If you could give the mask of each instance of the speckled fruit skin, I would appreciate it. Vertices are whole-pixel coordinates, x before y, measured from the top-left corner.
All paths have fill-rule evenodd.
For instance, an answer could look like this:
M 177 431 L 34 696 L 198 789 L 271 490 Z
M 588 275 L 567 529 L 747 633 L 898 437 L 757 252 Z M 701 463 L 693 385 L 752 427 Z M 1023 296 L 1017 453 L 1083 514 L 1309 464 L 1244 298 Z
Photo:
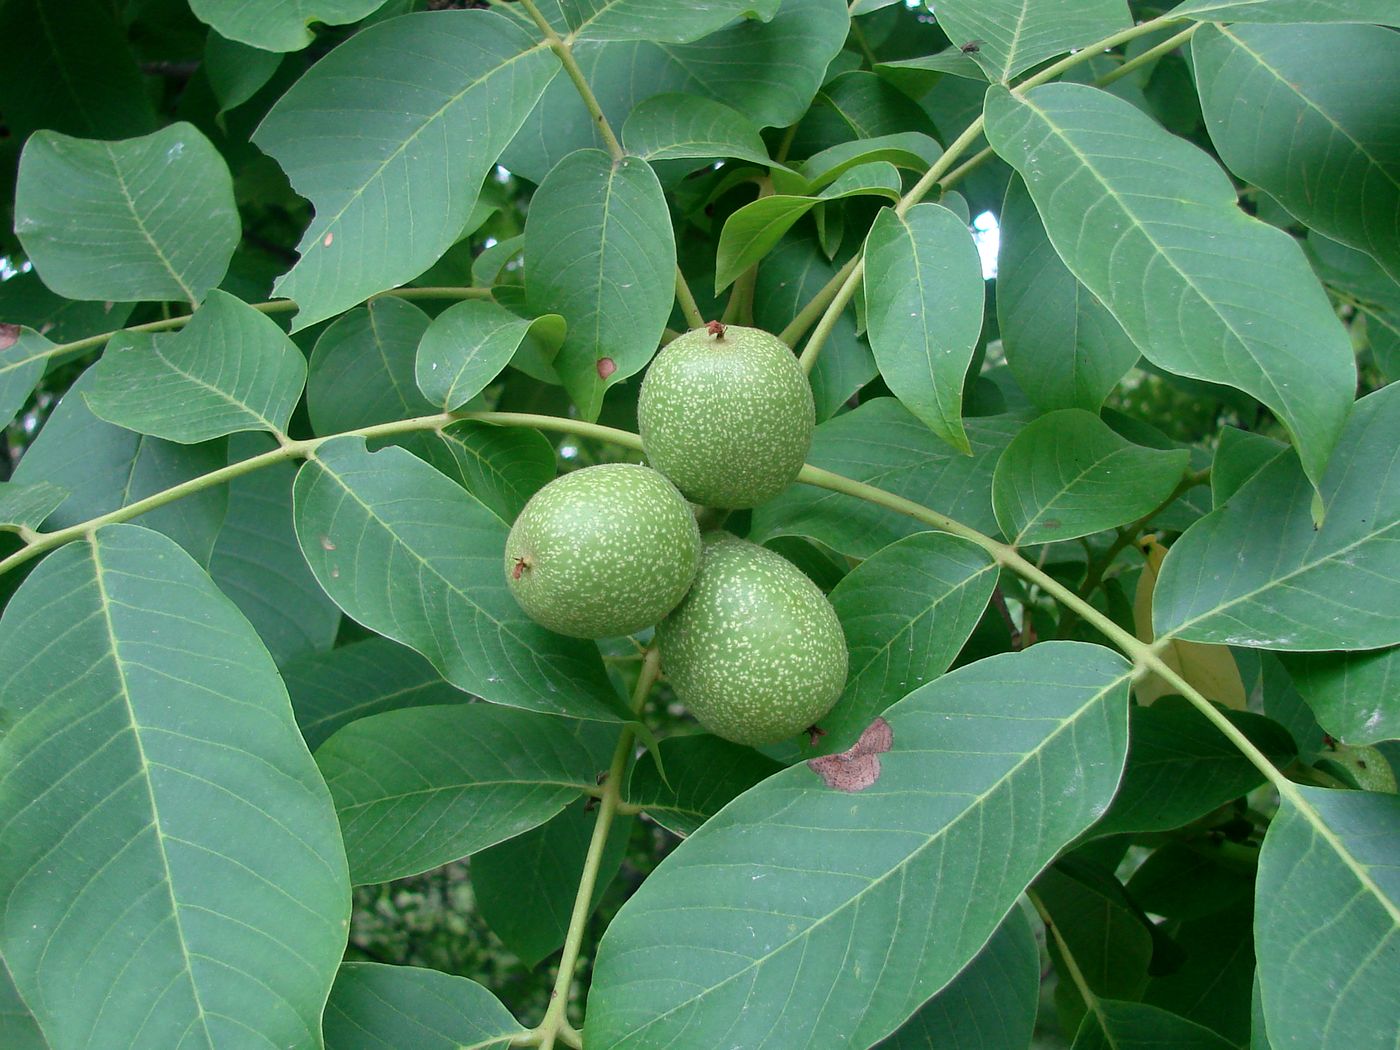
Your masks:
M 628 464 L 608 464 L 585 468 L 559 477 L 537 492 L 523 508 L 507 538 L 504 561 L 507 584 L 528 616 L 551 630 L 574 637 L 597 638 L 626 635 L 658 623 L 684 597 L 697 571 L 702 548 L 693 512 L 673 485 L 650 467 Z
M 685 600 L 656 628 L 662 666 L 678 698 L 708 731 L 736 743 L 755 746 L 784 741 L 818 722 L 841 696 L 847 676 L 848 653 L 842 628 L 827 597 L 795 566 L 776 553 L 725 533 L 706 535 L 700 570 Z
M 733 509 L 753 507 L 770 500 L 795 480 L 810 446 L 815 417 L 811 386 L 796 357 L 776 336 L 758 329 L 727 325 L 718 337 L 705 328 L 689 331 L 666 346 L 650 364 L 641 388 L 638 412 L 640 435 L 648 461 L 677 485 L 687 498 L 702 505 Z

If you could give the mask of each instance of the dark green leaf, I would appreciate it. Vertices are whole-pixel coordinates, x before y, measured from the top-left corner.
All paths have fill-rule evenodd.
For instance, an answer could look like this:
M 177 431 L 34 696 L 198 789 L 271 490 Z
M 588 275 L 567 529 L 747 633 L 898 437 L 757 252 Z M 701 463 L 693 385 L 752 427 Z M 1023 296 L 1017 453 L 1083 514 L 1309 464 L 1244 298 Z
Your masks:
M 617 1050 L 664 1045 L 682 1033 L 688 1046 L 740 1045 L 755 1050 L 868 1045 L 891 1032 L 970 961 L 1014 904 L 1021 891 L 1063 845 L 1086 827 L 1113 793 L 1125 748 L 1129 665 L 1105 648 L 1051 642 L 970 665 L 919 689 L 886 713 L 893 746 L 867 760 L 880 763 L 874 784 L 854 794 L 828 787 L 806 764 L 787 769 L 745 793 L 678 847 L 624 906 L 605 934 L 596 961 L 585 1039 Z
M 400 1050 L 410 1046 L 415 1050 L 504 1050 L 526 1031 L 488 990 L 471 980 L 416 967 L 350 962 L 342 964 L 327 1003 L 324 1026 L 326 1050 Z
M 1379 1050 L 1395 1046 L 1395 1017 L 1400 1015 L 1400 985 L 1394 980 L 1396 946 L 1400 939 L 1400 798 L 1389 795 L 1294 786 L 1283 802 L 1266 835 L 1260 855 L 1255 924 L 1255 938 L 1264 1015 L 1278 1046 L 1284 1033 L 1296 1045 L 1323 1050 Z
M 1217 916 L 1223 911 L 1235 909 L 1252 895 L 1257 850 L 1212 837 L 1205 837 L 1184 841 L 1168 842 L 1150 855 L 1134 872 L 1127 885 L 1130 898 L 1148 913 L 1185 921 Z
M 518 427 L 500 427 L 487 423 L 468 420 L 452 423 L 439 434 L 456 465 L 456 475 L 461 477 L 469 491 L 506 523 L 511 523 L 532 495 L 555 477 L 556 457 L 554 446 L 539 431 Z
M 1314 527 L 1311 510 L 1313 493 L 1293 455 L 1279 456 L 1236 493 L 1227 505 L 1195 523 L 1171 549 L 1155 591 L 1153 618 L 1158 639 L 1169 634 L 1191 640 L 1295 650 L 1376 648 L 1400 643 L 1400 610 L 1393 599 L 1400 576 L 1400 474 L 1394 451 L 1400 444 L 1400 386 L 1387 386 L 1357 402 L 1320 486 L 1324 516 L 1321 527 Z
M 209 562 L 209 575 L 252 624 L 279 666 L 297 656 L 331 648 L 341 621 L 339 609 L 326 596 L 312 576 L 295 538 L 291 508 L 292 488 L 296 470 L 292 464 L 282 463 L 262 468 L 228 483 L 228 507 Z M 272 449 L 272 441 L 261 436 L 243 435 L 230 441 L 231 462 Z
M 938 22 L 956 46 L 976 41 L 978 45 L 973 57 L 992 80 L 1007 81 L 1038 63 L 1075 48 L 1082 47 L 1133 24 L 1125 0 L 941 0 L 935 11 Z
M 1186 955 L 1181 966 L 1169 974 L 1152 977 L 1142 1000 L 1214 1030 L 1236 1047 L 1247 1042 L 1251 1028 L 1251 994 L 1254 983 L 1253 910 L 1247 900 L 1241 904 L 1205 918 L 1172 924 L 1169 934 Z
M 1231 427 L 1223 427 L 1220 432 L 1216 454 L 1212 463 L 1210 479 L 1213 507 L 1218 510 L 1249 480 L 1281 454 L 1288 451 L 1288 446 L 1264 435 L 1256 434 Z
M 912 132 L 933 136 L 935 128 L 928 114 L 910 97 L 883 78 L 865 70 L 850 70 L 831 77 L 825 82 L 802 121 L 792 143 L 792 150 L 799 156 L 808 156 L 838 144 Z
M 1395 280 L 1400 280 L 1400 114 L 1393 100 L 1400 94 L 1400 35 L 1373 25 L 1240 25 L 1202 27 L 1192 38 L 1193 64 L 1207 127 L 1223 161 L 1239 178 L 1267 192 L 1301 221 L 1324 234 L 1371 254 Z
M 1158 1050 L 1164 1046 L 1174 1050 L 1237 1050 L 1234 1046 L 1210 1030 L 1159 1008 L 1142 1003 L 1099 999 L 1095 1010 L 1087 1013 L 1073 1043 L 1073 1050 Z
M 624 792 L 625 801 L 640 806 L 656 822 L 681 837 L 688 836 L 737 796 L 783 768 L 780 764 L 751 748 L 738 745 L 707 734 L 669 737 L 660 743 L 659 750 L 666 774 L 664 780 L 655 760 L 649 755 L 642 756 L 634 766 Z
M 124 325 L 132 312 L 132 304 L 124 303 L 72 300 L 57 295 L 44 286 L 33 270 L 16 274 L 0 282 L 0 323 L 16 324 L 32 328 L 41 335 L 57 342 L 73 341 L 117 329 Z M 0 366 L 0 376 L 5 370 Z
M 68 496 L 68 491 L 45 480 L 31 484 L 20 484 L 12 482 L 0 482 L 0 530 L 7 527 L 37 529 L 43 522 Z
M 457 704 L 393 710 L 354 720 L 327 739 L 316 751 L 316 761 L 335 801 L 353 884 L 383 882 L 421 872 L 474 853 L 547 821 L 595 781 L 596 767 L 568 721 L 490 704 Z
M 1030 1046 L 1036 1017 L 1040 982 L 1040 956 L 1033 932 L 1022 908 L 1014 908 L 989 941 L 955 979 L 918 1010 L 901 1029 L 878 1045 L 878 1050 L 1021 1050 Z
M 211 26 L 221 35 L 259 49 L 276 52 L 298 51 L 314 40 L 311 25 L 318 22 L 327 25 L 340 25 L 357 21 L 384 4 L 385 0 L 288 0 L 239 0 L 233 4 L 226 0 L 190 0 L 190 8 L 197 17 Z
M 971 634 L 986 607 L 997 580 L 997 565 L 988 553 L 970 542 L 944 533 L 922 532 L 895 542 L 858 565 L 829 595 L 845 633 L 850 658 L 846 687 L 836 706 L 819 723 L 826 732 L 819 745 L 824 753 L 842 751 L 851 746 L 877 714 L 945 671 Z
M 472 697 L 447 683 L 421 655 L 386 638 L 373 637 L 323 652 L 310 653 L 290 661 L 280 669 L 287 686 L 297 721 L 308 747 L 313 751 L 338 729 L 361 717 L 402 708 L 469 702 Z
M 1319 483 L 1355 392 L 1355 367 L 1349 339 L 1291 237 L 1241 212 L 1231 180 L 1204 152 L 1170 134 L 1130 104 L 1092 87 L 1052 83 L 1018 96 L 994 87 L 987 96 L 987 133 L 995 148 L 1025 179 L 1053 244 L 1073 273 L 1100 298 L 1147 358 L 1169 372 L 1243 389 L 1273 410 L 1292 433 L 1309 478 Z
M 1206 21 L 1281 23 L 1302 22 L 1355 22 L 1400 25 L 1400 15 L 1390 0 L 1186 0 L 1173 10 L 1171 14 Z
M 1372 257 L 1322 236 L 1314 231 L 1308 234 L 1307 245 L 1316 271 L 1325 284 L 1349 296 L 1357 311 L 1364 316 L 1367 339 L 1378 367 L 1392 382 L 1400 377 L 1400 284 L 1389 277 Z
M 276 293 L 299 303 L 295 327 L 300 329 L 352 306 L 374 293 L 405 283 L 428 268 L 457 240 L 476 203 L 479 185 L 560 67 L 556 58 L 509 18 L 493 11 L 433 11 L 391 19 L 363 30 L 322 59 L 278 101 L 253 136 L 257 145 L 281 164 L 295 188 L 313 202 L 317 214 L 300 242 L 301 259 L 275 286 Z
M 307 385 L 307 408 L 314 431 L 324 435 L 433 412 L 437 409 L 418 389 L 415 378 L 415 357 L 419 343 L 431 321 L 421 309 L 405 300 L 387 295 L 346 313 L 321 333 L 311 357 Z
M 1138 350 L 1103 304 L 1076 279 L 1052 247 L 1024 182 L 1013 177 L 1001 211 L 996 295 L 999 328 L 1008 365 L 1025 395 L 1043 411 L 1078 408 L 1097 413 L 1106 397 L 1138 360 Z
M 784 0 L 776 16 L 767 23 L 749 20 L 690 44 L 665 46 L 643 41 L 580 42 L 574 49 L 577 62 L 613 127 L 621 127 L 634 105 L 658 93 L 683 92 L 716 99 L 742 112 L 758 127 L 782 127 L 797 122 L 807 109 L 833 57 L 841 50 L 850 26 L 845 0 Z M 573 84 L 561 77 L 547 89 L 502 160 L 511 170 L 538 184 L 562 158 L 577 149 L 604 145 Z
M 608 154 L 593 149 L 576 152 L 553 168 L 533 197 L 525 229 L 526 293 L 532 312 L 562 314 L 569 330 L 554 365 L 585 419 L 597 419 L 606 390 L 641 370 L 655 353 L 671 309 L 675 286 L 675 245 L 667 203 L 655 174 L 646 162 L 630 156 L 614 164 Z
M 22 153 L 15 199 L 15 231 L 41 278 L 50 289 L 67 298 L 97 300 L 180 300 L 197 305 L 223 278 L 241 233 L 229 171 L 219 151 L 193 126 L 182 121 L 145 136 L 118 141 L 89 141 L 43 130 L 30 137 Z
M 0 958 L 0 1045 L 4 1045 L 8 1050 L 52 1050 L 29 1010 L 20 997 L 5 962 Z
M 1094 829 L 1094 835 L 1162 831 L 1179 827 L 1204 816 L 1263 783 L 1263 774 L 1190 704 L 1178 698 L 1163 698 L 1150 707 L 1136 707 L 1131 711 L 1129 756 L 1120 787 L 1111 807 Z M 1296 749 L 1288 732 L 1276 722 L 1250 712 L 1228 711 L 1221 712 L 1278 766 L 1285 766 L 1296 757 Z
M 92 411 L 102 419 L 130 430 L 184 444 L 193 444 L 240 431 L 269 431 L 282 435 L 301 395 L 307 374 L 306 358 L 271 319 L 227 293 L 214 289 L 183 330 L 170 335 L 118 333 L 94 368 L 85 396 Z
M 1294 684 L 1327 732 L 1338 739 L 1353 744 L 1369 744 L 1390 739 L 1400 739 L 1400 648 L 1354 652 L 1285 653 L 1281 658 Z
M 83 399 L 91 381 L 87 372 L 75 382 L 54 409 L 15 470 L 12 480 L 25 484 L 48 482 L 67 490 L 68 497 L 44 522 L 48 529 L 68 527 L 124 507 L 156 493 L 227 465 L 226 442 L 220 441 L 184 446 L 137 434 L 97 419 Z M 216 485 L 142 514 L 133 520 L 172 537 L 201 564 L 208 564 L 228 503 L 227 489 Z
M 0 689 L 11 724 L 0 742 L 0 823 L 6 828 L 0 878 L 9 889 L 0 945 L 17 985 L 54 1047 L 91 1045 L 96 1025 L 106 1045 L 172 1047 L 193 1040 L 208 1047 L 245 1040 L 253 1031 L 268 1045 L 315 1046 L 322 1007 L 346 941 L 350 899 L 344 857 L 329 797 L 298 734 L 277 670 L 245 619 L 173 541 L 141 527 L 113 524 L 48 556 L 20 586 L 0 623 Z
M 476 908 L 510 952 L 531 969 L 564 944 L 596 817 L 581 799 L 537 827 L 473 855 L 471 863 L 471 882 Z M 592 898 L 594 909 L 621 865 L 634 821 L 630 817 L 617 820 L 611 828 L 600 862 Z
M 654 96 L 632 109 L 623 128 L 623 141 L 629 152 L 649 161 L 693 158 L 702 159 L 731 158 L 748 161 L 767 167 L 770 163 L 767 149 L 752 122 L 743 114 L 725 104 L 700 96 L 672 93 Z
M 997 464 L 992 493 L 997 518 L 1005 535 L 1018 545 L 1070 539 L 1128 524 L 1163 504 L 1175 489 L 1189 463 L 1189 452 L 1148 449 L 1124 440 L 1095 415 L 1080 409 L 1064 409 L 1036 419 L 1012 440 Z
M 54 347 L 53 343 L 30 328 L 0 322 L 0 424 L 7 425 L 25 404 L 44 373 L 46 365 Z
M 294 489 L 294 514 L 301 547 L 319 583 L 346 613 L 373 630 L 420 651 L 452 684 L 493 702 L 558 714 L 615 721 L 619 704 L 594 644 L 551 633 L 525 616 L 507 588 L 504 563 L 505 525 L 497 516 L 453 482 L 400 448 L 368 453 L 362 438 L 329 441 L 300 469 Z
M 458 408 L 474 397 L 498 376 L 526 340 L 534 340 L 536 352 L 552 358 L 563 341 L 565 329 L 564 320 L 556 314 L 548 314 L 531 320 L 518 317 L 493 302 L 474 300 L 456 304 L 437 316 L 423 333 L 417 349 L 415 371 L 418 387 L 431 402 L 448 411 Z
M 961 452 L 971 452 L 962 422 L 963 382 L 982 329 L 985 290 L 978 251 L 965 221 L 938 204 L 918 204 L 901 217 L 893 208 L 879 213 L 865 245 L 865 301 L 869 338 L 881 375 L 897 398 L 935 433 Z
M 935 54 L 907 59 L 877 62 L 874 71 L 914 97 L 926 94 L 946 75 L 982 82 L 986 81 L 986 75 L 976 61 L 973 55 L 962 51 L 961 47 L 952 47 Z
M 283 57 L 278 51 L 269 51 L 247 44 L 228 39 L 216 32 L 210 32 L 205 47 L 202 68 L 218 101 L 221 114 L 250 100 L 277 72 Z
M 879 487 L 941 511 L 986 533 L 997 532 L 991 509 L 992 474 L 999 456 L 1022 425 L 1009 417 L 970 418 L 965 425 L 974 452 L 971 457 L 958 454 L 892 398 L 876 398 L 817 427 L 807 462 Z M 866 557 L 899 538 L 921 530 L 921 525 L 909 518 L 838 493 L 799 485 L 754 511 L 751 538 L 758 542 L 780 535 L 805 535 L 853 557 Z

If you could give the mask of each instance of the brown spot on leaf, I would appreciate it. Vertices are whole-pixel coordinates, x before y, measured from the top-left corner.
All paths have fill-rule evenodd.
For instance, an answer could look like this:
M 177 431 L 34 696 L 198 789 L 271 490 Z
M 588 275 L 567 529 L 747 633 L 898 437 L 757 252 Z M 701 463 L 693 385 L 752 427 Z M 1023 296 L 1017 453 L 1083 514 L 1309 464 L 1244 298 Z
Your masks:
M 333 243 L 333 233 L 328 232 L 325 236 L 323 240 L 323 246 L 328 247 Z
M 807 765 L 822 778 L 828 787 L 847 792 L 857 792 L 872 786 L 878 779 L 881 773 L 879 754 L 890 751 L 892 744 L 892 726 L 882 717 L 877 717 L 862 733 L 857 742 L 844 752 L 808 760 Z
M 615 361 L 609 357 L 605 357 L 598 360 L 597 365 L 597 371 L 600 379 L 606 380 L 616 372 L 617 367 Z
M 21 331 L 20 326 L 13 324 L 0 324 L 0 350 L 8 349 L 18 341 Z

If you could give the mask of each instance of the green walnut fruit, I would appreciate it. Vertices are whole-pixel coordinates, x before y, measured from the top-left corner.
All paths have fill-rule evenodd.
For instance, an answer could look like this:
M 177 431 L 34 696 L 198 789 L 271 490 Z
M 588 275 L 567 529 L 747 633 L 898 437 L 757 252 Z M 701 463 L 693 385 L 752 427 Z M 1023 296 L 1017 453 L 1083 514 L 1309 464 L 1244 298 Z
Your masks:
M 806 459 L 814 425 L 814 405 L 809 381 L 791 350 L 775 336 L 761 330 L 712 322 L 708 327 L 689 331 L 666 346 L 650 365 L 641 388 L 637 414 L 643 447 L 650 464 L 671 479 L 691 502 L 729 509 L 754 507 L 769 500 L 793 482 Z
M 688 590 L 699 566 L 701 547 L 699 531 L 690 507 L 672 484 L 649 466 L 610 464 L 585 468 L 559 477 L 537 492 L 521 511 L 505 542 L 506 581 L 516 600 L 532 619 L 558 633 L 586 639 L 626 635 L 653 625 L 673 609 Z
M 778 742 L 810 728 L 829 711 L 844 689 L 849 658 L 842 628 L 828 599 L 800 570 L 777 553 L 722 532 L 706 535 L 700 570 L 683 602 L 656 627 L 661 663 L 678 698 L 707 730 L 733 742 L 754 746 Z

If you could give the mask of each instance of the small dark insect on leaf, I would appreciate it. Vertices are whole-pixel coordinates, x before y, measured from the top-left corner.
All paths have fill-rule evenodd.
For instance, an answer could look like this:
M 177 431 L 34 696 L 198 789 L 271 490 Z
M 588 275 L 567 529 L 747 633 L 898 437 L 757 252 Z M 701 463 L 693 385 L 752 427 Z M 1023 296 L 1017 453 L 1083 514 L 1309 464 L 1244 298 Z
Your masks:
M 965 54 L 974 54 L 979 52 L 984 41 L 979 39 L 975 39 L 960 45 L 960 51 Z
M 882 717 L 877 717 L 862 733 L 857 742 L 844 752 L 808 760 L 807 765 L 822 778 L 828 787 L 847 792 L 857 792 L 872 786 L 882 773 L 878 755 L 891 750 L 893 738 L 891 725 Z

